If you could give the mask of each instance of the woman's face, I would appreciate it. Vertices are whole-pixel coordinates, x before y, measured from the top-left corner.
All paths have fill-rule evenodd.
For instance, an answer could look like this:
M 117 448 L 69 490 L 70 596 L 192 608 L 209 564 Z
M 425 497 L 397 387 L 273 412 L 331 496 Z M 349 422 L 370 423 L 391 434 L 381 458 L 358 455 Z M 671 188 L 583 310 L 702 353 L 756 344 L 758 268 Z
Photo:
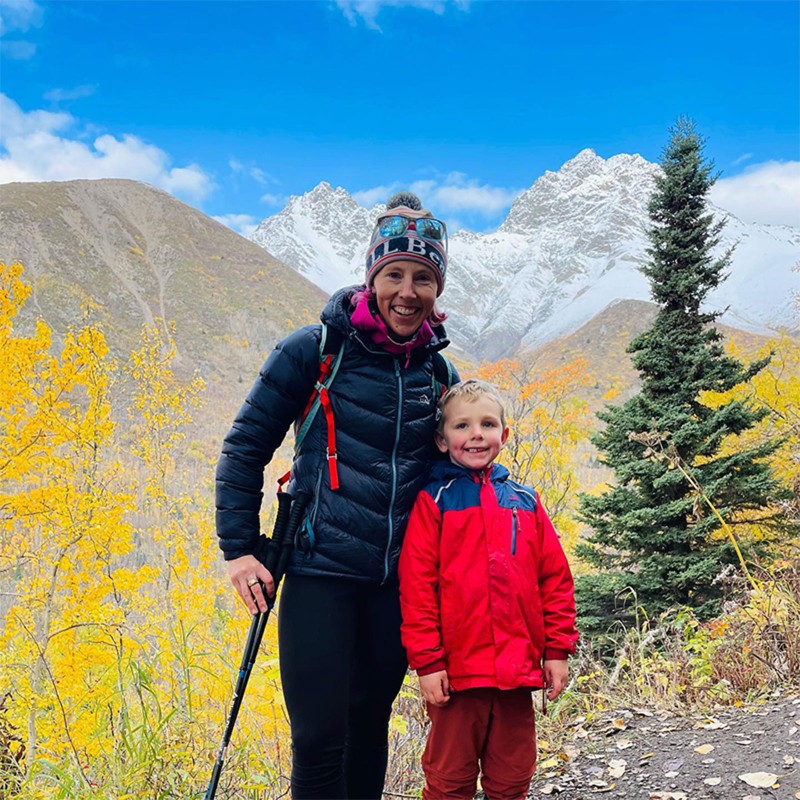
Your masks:
M 404 337 L 412 336 L 429 316 L 433 310 L 437 294 L 437 281 L 431 268 L 413 261 L 396 260 L 381 269 L 373 279 L 373 287 L 379 312 L 390 329 L 399 336 Z

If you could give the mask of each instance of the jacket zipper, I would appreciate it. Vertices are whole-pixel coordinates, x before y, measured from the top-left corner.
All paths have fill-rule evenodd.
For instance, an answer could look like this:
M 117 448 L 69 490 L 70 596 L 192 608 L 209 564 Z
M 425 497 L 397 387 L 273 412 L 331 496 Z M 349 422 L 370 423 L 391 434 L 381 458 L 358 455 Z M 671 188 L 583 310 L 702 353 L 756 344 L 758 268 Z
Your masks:
M 388 526 L 389 533 L 384 561 L 384 576 L 382 582 L 383 584 L 388 579 L 389 571 L 389 558 L 393 537 L 393 524 L 394 510 L 397 488 L 397 472 L 396 457 L 399 444 L 401 428 L 401 418 L 403 398 L 403 391 L 402 378 L 400 372 L 398 360 L 395 357 L 394 362 L 395 375 L 398 385 L 398 404 L 397 406 L 395 440 L 392 452 L 391 464 L 392 468 L 392 489 L 389 509 Z
M 518 528 L 518 515 L 517 508 L 515 505 L 512 509 L 512 527 L 511 550 L 511 556 L 515 555 L 516 551 L 517 538 Z

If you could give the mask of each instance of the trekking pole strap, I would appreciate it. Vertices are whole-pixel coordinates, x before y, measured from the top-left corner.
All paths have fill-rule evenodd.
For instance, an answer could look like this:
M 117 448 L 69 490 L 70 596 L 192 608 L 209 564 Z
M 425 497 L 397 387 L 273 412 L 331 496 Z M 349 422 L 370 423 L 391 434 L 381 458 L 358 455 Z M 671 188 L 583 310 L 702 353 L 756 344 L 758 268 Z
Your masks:
M 299 492 L 295 498 L 292 505 L 292 509 L 287 526 L 287 535 L 283 542 L 274 578 L 276 588 L 273 600 L 277 595 L 278 586 L 284 575 L 292 549 L 295 535 L 305 515 L 306 509 L 311 498 L 310 494 L 303 492 Z

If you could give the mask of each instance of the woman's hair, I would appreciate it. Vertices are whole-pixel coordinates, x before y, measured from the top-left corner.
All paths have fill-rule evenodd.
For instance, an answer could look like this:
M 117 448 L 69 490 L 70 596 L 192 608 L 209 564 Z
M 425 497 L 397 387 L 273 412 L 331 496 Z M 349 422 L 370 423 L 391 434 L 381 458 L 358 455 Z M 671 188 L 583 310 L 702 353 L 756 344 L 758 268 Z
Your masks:
M 372 287 L 365 287 L 365 288 L 355 292 L 351 298 L 351 304 L 354 308 L 362 298 L 366 298 L 370 302 L 375 301 L 375 294 Z M 439 325 L 446 321 L 448 317 L 446 313 L 441 311 L 435 305 L 427 320 L 432 327 Z
M 416 194 L 406 190 L 395 193 L 387 202 L 386 205 L 387 211 L 400 206 L 404 206 L 412 210 L 421 211 L 423 207 L 421 201 Z
M 446 409 L 450 402 L 456 399 L 463 399 L 469 402 L 474 402 L 483 397 L 487 397 L 497 403 L 500 411 L 501 426 L 505 429 L 505 422 L 504 401 L 496 386 L 480 379 L 471 378 L 462 382 L 454 384 L 443 394 L 438 403 L 439 415 L 437 432 L 441 433 L 444 426 Z

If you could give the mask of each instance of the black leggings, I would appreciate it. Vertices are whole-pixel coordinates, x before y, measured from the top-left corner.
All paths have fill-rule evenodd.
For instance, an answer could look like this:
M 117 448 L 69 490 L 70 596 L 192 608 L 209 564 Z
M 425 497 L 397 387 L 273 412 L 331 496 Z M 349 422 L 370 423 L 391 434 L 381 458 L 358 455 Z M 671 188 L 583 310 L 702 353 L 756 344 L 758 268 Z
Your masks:
M 286 576 L 281 591 L 278 630 L 281 674 L 284 696 L 291 724 L 293 761 L 291 781 L 292 797 L 361 800 L 382 797 L 388 754 L 388 724 L 393 702 L 401 687 L 407 664 L 400 638 L 400 613 L 397 586 L 378 586 L 333 578 Z

